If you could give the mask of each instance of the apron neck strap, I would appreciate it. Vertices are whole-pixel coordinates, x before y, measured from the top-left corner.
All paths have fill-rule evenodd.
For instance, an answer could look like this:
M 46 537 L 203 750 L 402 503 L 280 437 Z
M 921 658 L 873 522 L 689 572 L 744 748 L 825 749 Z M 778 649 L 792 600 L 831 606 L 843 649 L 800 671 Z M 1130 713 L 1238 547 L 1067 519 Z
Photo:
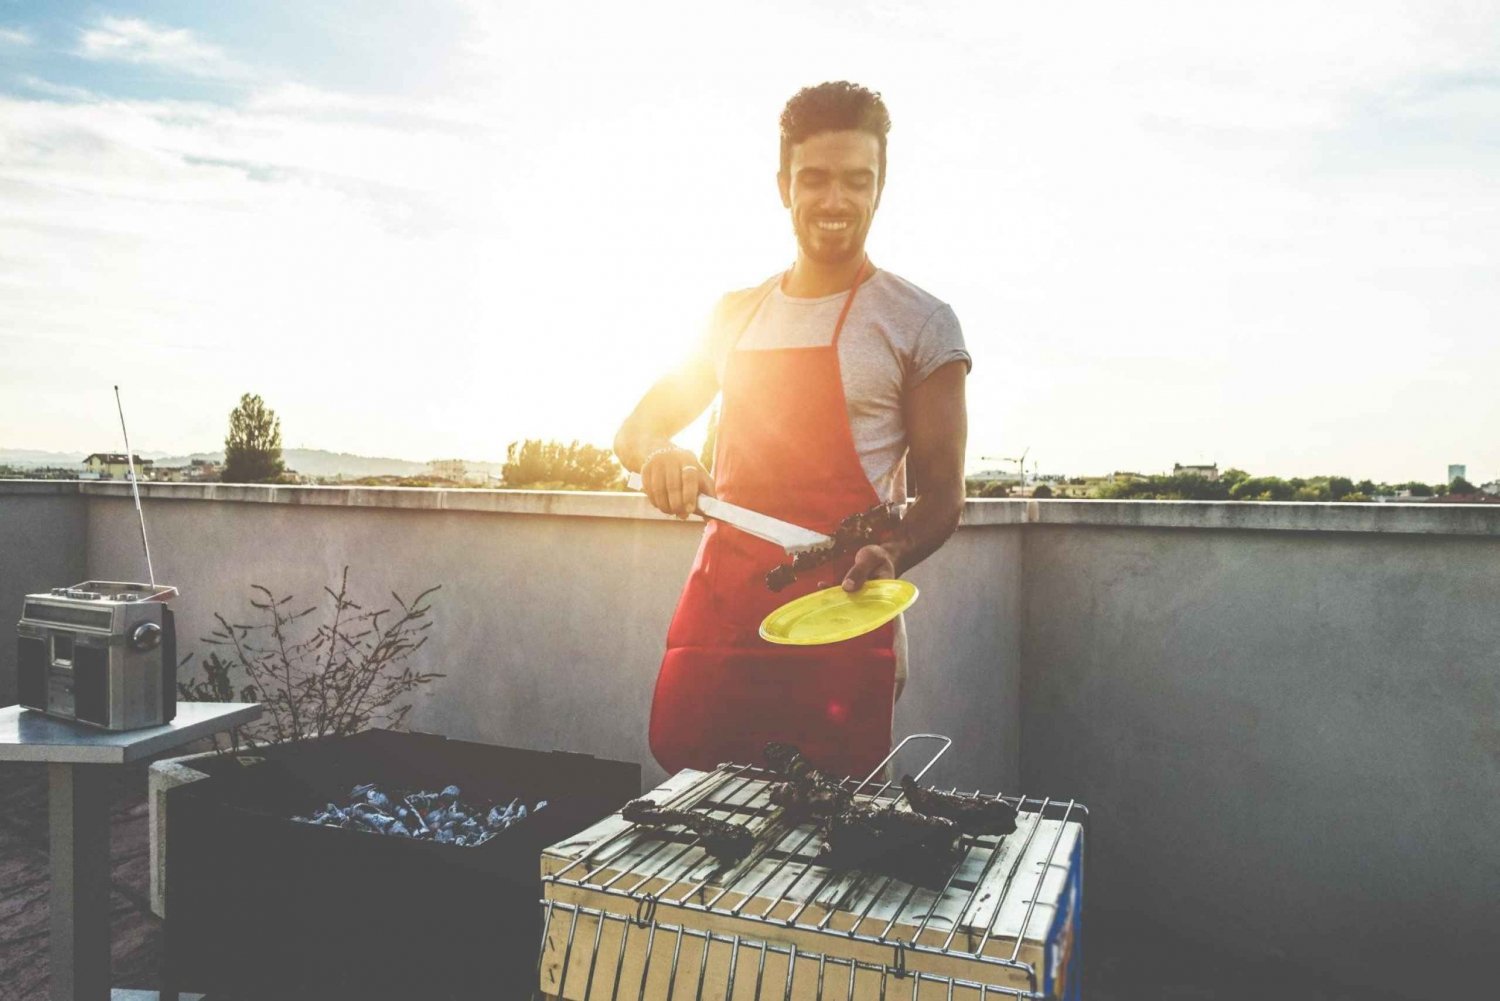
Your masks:
M 832 341 L 833 346 L 837 347 L 842 330 L 853 303 L 856 294 L 864 280 L 869 269 L 869 263 L 867 255 L 862 262 L 854 282 L 845 300 L 834 330 Z
M 836 323 L 831 344 L 836 347 L 856 294 L 860 287 L 872 270 L 867 255 L 862 263 L 853 285 L 847 295 Z M 731 345 L 731 349 L 736 346 L 751 325 L 766 301 L 791 272 L 789 270 L 767 284 L 766 288 L 757 301 Z

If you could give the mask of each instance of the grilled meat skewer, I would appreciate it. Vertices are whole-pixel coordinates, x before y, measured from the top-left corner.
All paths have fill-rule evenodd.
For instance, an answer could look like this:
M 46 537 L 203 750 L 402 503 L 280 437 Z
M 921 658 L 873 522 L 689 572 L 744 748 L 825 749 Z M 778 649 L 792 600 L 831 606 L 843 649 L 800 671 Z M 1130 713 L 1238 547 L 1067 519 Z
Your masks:
M 790 781 L 772 789 L 772 801 L 783 805 L 803 808 L 815 817 L 826 818 L 854 803 L 852 794 L 844 788 L 843 784 L 821 772 L 803 757 L 796 746 L 784 743 L 772 742 L 767 744 L 764 751 L 767 762 L 774 770 L 787 776 Z
M 897 506 L 889 504 L 880 504 L 865 511 L 851 515 L 844 519 L 832 535 L 832 542 L 825 547 L 796 554 L 791 562 L 777 566 L 765 575 L 766 588 L 777 593 L 795 581 L 797 575 L 821 566 L 838 557 L 857 550 L 865 545 L 889 540 L 899 525 L 901 517 Z
M 901 785 L 912 808 L 920 813 L 949 819 L 955 822 L 963 833 L 977 835 L 1007 835 L 1016 830 L 1016 809 L 1004 801 L 996 799 L 962 796 L 922 787 L 909 774 L 901 779 Z
M 746 856 L 754 845 L 755 835 L 749 828 L 686 810 L 664 809 L 651 800 L 642 798 L 627 803 L 621 812 L 623 818 L 629 822 L 653 828 L 682 827 L 699 836 L 705 850 L 721 861 L 732 864 Z

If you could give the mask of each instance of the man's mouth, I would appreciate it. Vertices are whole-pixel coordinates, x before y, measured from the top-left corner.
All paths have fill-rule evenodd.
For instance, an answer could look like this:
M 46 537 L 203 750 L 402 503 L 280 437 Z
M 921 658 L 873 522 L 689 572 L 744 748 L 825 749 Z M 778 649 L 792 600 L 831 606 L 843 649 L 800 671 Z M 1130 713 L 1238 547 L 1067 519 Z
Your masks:
M 842 231 L 848 228 L 850 224 L 848 220 L 819 220 L 814 223 L 815 228 L 821 231 L 828 232 L 835 232 Z

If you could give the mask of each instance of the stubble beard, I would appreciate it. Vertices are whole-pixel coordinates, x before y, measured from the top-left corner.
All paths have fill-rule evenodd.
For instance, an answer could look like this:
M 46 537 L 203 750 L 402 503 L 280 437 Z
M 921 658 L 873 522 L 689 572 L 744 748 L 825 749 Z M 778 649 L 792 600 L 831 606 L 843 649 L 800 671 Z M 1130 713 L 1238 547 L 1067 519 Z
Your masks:
M 860 259 L 864 256 L 865 231 L 852 233 L 847 242 L 842 241 L 836 246 L 820 243 L 817 232 L 811 225 L 806 232 L 800 227 L 796 227 L 796 236 L 800 252 L 808 259 L 820 265 L 829 267 L 841 265 Z

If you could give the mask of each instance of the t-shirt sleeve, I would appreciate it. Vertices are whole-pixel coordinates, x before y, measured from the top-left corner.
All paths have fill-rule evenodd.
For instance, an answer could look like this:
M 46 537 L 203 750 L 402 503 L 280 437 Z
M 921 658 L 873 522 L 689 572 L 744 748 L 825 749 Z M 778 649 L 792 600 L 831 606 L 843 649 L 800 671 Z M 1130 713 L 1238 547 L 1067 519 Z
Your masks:
M 918 385 L 944 365 L 954 361 L 964 361 L 967 370 L 972 370 L 972 359 L 966 348 L 961 327 L 955 313 L 949 305 L 943 304 L 931 314 L 917 337 L 914 348 L 911 369 L 911 385 Z

